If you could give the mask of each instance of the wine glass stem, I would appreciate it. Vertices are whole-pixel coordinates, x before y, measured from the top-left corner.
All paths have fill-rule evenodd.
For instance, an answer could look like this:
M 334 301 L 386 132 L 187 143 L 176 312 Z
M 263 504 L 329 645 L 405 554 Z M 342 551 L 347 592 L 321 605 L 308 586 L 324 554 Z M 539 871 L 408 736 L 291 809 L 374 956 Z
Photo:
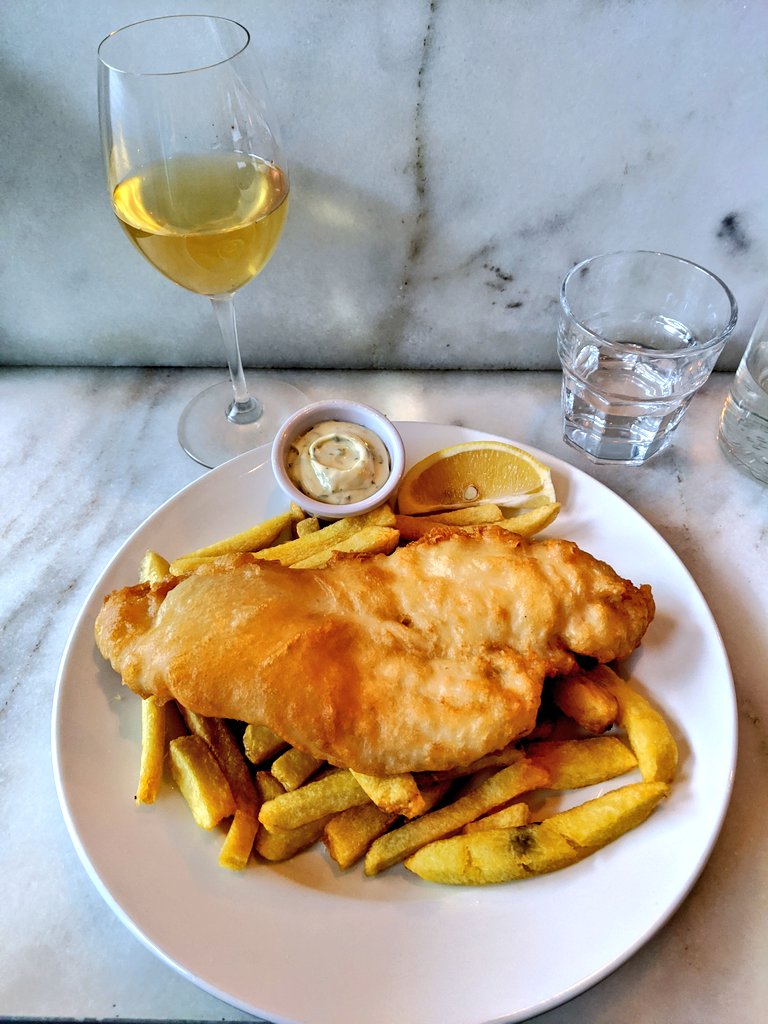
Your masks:
M 211 301 L 219 326 L 226 353 L 234 396 L 233 401 L 227 410 L 227 417 L 234 423 L 238 424 L 255 422 L 261 417 L 263 410 L 261 402 L 250 395 L 246 384 L 238 338 L 233 293 L 211 296 Z

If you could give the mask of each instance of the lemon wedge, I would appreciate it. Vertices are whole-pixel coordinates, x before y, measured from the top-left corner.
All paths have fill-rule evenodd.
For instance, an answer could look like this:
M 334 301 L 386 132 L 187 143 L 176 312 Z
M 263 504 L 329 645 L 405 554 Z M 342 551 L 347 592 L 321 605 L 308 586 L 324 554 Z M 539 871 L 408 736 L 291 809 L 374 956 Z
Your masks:
M 409 515 L 462 508 L 478 504 L 493 503 L 506 508 L 531 509 L 555 503 L 556 498 L 549 468 L 524 450 L 503 442 L 477 441 L 463 443 L 437 451 L 414 465 L 403 478 L 397 497 L 398 512 Z

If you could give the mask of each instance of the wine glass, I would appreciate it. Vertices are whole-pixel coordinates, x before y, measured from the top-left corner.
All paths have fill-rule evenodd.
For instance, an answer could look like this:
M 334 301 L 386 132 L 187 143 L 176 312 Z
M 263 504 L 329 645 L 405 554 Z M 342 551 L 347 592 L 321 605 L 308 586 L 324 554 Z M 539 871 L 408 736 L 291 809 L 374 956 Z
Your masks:
M 308 401 L 304 393 L 280 380 L 262 384 L 258 398 L 248 393 L 236 329 L 234 293 L 264 269 L 280 238 L 288 208 L 289 178 L 266 88 L 247 29 L 230 19 L 201 15 L 177 15 L 140 21 L 111 33 L 99 46 L 99 117 L 107 180 L 115 215 L 131 242 L 156 269 L 180 286 L 211 299 L 226 351 L 231 379 L 209 388 L 188 403 L 179 421 L 179 440 L 188 455 L 209 468 L 273 438 L 284 419 Z

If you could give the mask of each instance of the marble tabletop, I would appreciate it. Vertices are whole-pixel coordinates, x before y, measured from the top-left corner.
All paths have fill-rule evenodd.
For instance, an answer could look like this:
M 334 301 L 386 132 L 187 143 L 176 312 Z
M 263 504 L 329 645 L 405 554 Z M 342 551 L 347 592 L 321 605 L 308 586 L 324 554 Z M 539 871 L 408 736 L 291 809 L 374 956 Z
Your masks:
M 2 653 L 0 669 L 0 1018 L 252 1020 L 202 991 L 155 958 L 120 923 L 91 884 L 72 846 L 57 802 L 51 765 L 50 715 L 57 670 L 67 636 L 88 591 L 124 538 L 160 503 L 205 472 L 176 445 L 176 420 L 187 399 L 221 375 L 212 369 L 0 369 L 0 457 L 2 461 Z M 397 419 L 463 424 L 518 439 L 590 472 L 636 508 L 673 547 L 700 587 L 722 633 L 735 677 L 740 731 L 738 768 L 732 802 L 719 840 L 702 875 L 673 919 L 620 969 L 578 998 L 539 1017 L 548 1024 L 585 1024 L 597 1021 L 680 1024 L 738 1020 L 744 1024 L 763 1020 L 768 996 L 768 835 L 764 827 L 768 812 L 768 576 L 766 569 L 768 490 L 734 469 L 721 455 L 713 435 L 730 376 L 716 374 L 692 405 L 671 449 L 644 469 L 592 467 L 562 443 L 559 431 L 559 376 L 550 372 L 297 372 L 283 373 L 313 398 L 341 395 L 369 401 Z

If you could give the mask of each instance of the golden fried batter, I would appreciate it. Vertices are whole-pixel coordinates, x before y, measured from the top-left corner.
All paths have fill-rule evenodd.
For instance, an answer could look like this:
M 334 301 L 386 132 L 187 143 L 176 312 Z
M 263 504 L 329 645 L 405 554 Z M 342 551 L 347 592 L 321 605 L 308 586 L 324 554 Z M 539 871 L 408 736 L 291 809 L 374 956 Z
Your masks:
M 435 533 L 386 555 L 338 557 L 322 569 L 292 569 L 242 556 L 169 584 L 132 586 L 108 595 L 96 623 L 96 644 L 130 688 L 143 696 L 154 694 L 162 701 L 172 698 L 200 714 L 264 724 L 295 746 L 331 763 L 373 775 L 451 768 L 464 765 L 532 730 L 545 677 L 573 672 L 577 653 L 605 662 L 628 655 L 640 642 L 655 612 L 649 586 L 636 587 L 570 541 L 525 539 L 487 525 L 462 534 Z

